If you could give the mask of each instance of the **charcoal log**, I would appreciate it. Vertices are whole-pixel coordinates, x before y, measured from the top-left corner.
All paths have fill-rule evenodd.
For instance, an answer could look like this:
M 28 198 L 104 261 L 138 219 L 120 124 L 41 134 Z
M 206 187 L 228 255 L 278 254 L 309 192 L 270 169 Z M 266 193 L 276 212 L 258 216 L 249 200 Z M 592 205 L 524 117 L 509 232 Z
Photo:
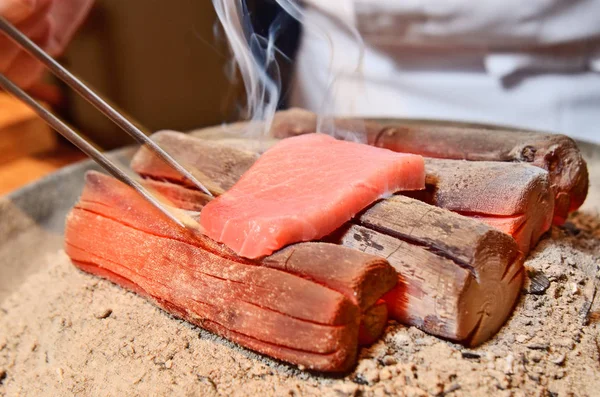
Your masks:
M 422 191 L 408 192 L 406 195 L 436 206 L 479 220 L 512 236 L 517 242 L 522 253 L 527 254 L 545 232 L 549 230 L 552 224 L 554 204 L 554 197 L 551 190 L 547 172 L 539 168 L 526 164 L 507 163 L 482 161 L 478 162 L 454 160 L 426 159 L 426 189 Z
M 357 216 L 354 220 L 323 240 L 340 244 L 386 258 L 399 273 L 397 286 L 385 296 L 390 316 L 406 324 L 414 325 L 427 332 L 469 345 L 477 345 L 490 338 L 504 323 L 518 298 L 523 279 L 523 256 L 514 240 L 509 236 L 474 219 L 403 196 L 395 196 L 376 203 Z M 178 207 L 199 211 L 208 198 L 202 193 L 187 186 L 157 181 L 143 165 L 148 163 L 149 152 L 142 148 L 136 155 L 132 163 L 135 171 L 148 177 L 147 182 L 151 187 L 161 183 L 162 190 Z M 179 153 L 184 160 L 197 159 L 194 166 L 203 170 L 203 162 L 213 158 L 209 152 L 218 144 L 183 135 L 170 132 L 156 135 L 152 138 L 168 150 L 176 146 L 184 147 L 193 154 Z M 233 184 L 232 166 L 218 170 L 213 163 L 209 174 L 215 184 L 225 190 Z M 228 152 L 227 164 L 234 164 L 239 152 L 247 162 L 248 153 L 237 149 L 220 147 L 221 153 Z
M 75 265 L 83 270 L 110 280 L 147 298 L 168 312 L 258 352 L 315 370 L 340 372 L 347 370 L 355 363 L 362 318 L 368 319 L 367 328 L 370 343 L 383 328 L 376 325 L 386 323 L 387 312 L 375 309 L 380 298 L 396 284 L 397 274 L 385 259 L 337 245 L 317 242 L 295 244 L 262 261 L 253 261 L 238 257 L 232 251 L 202 235 L 178 227 L 129 187 L 110 177 L 90 171 L 81 198 L 68 217 L 65 235 L 65 249 Z

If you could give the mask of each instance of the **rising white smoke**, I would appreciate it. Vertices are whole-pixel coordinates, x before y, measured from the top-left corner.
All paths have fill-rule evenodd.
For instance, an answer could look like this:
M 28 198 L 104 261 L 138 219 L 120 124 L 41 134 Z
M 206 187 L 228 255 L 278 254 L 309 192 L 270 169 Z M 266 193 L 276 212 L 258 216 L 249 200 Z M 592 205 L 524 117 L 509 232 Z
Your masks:
M 265 43 L 253 31 L 246 6 L 244 0 L 213 0 L 213 4 L 227 38 L 232 54 L 243 80 L 247 98 L 247 114 L 252 121 L 264 121 L 264 133 L 268 132 L 276 109 L 280 94 L 280 86 L 267 74 L 267 70 L 275 68 L 278 75 L 278 67 L 275 60 L 274 35 L 269 35 L 266 48 L 261 47 Z M 258 57 L 262 56 L 262 60 Z
M 212 0 L 219 20 L 227 38 L 234 62 L 243 80 L 246 96 L 246 108 L 247 118 L 253 122 L 245 133 L 246 137 L 259 138 L 268 137 L 269 133 L 281 94 L 281 78 L 276 56 L 279 52 L 275 45 L 281 27 L 281 18 L 276 18 L 269 28 L 267 37 L 260 36 L 253 29 L 245 0 Z M 328 111 L 333 97 L 338 76 L 331 73 L 325 95 L 318 115 L 317 130 L 343 139 L 361 141 L 365 134 L 360 134 L 362 127 L 361 123 L 352 126 L 353 131 L 337 128 L 333 118 Z M 296 0 L 276 0 L 280 7 L 290 16 L 303 24 L 305 33 L 314 34 L 323 39 L 329 47 L 330 61 L 330 71 L 336 50 L 330 37 L 326 30 L 304 17 L 305 13 Z M 355 28 L 340 20 L 340 22 L 354 38 L 358 44 L 359 52 L 356 62 L 355 74 L 361 75 L 364 47 L 362 38 Z

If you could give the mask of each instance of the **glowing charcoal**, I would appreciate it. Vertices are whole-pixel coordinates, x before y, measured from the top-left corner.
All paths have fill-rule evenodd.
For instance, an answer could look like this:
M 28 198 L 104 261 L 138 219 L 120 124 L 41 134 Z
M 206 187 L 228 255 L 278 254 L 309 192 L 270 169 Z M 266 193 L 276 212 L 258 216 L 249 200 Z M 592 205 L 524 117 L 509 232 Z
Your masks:
M 147 298 L 170 313 L 249 348 L 279 359 L 320 371 L 345 371 L 355 363 L 359 343 L 370 343 L 379 337 L 387 321 L 387 310 L 381 307 L 381 297 L 396 284 L 397 274 L 385 259 L 348 248 L 326 243 L 303 243 L 294 245 L 260 261 L 251 261 L 235 256 L 230 250 L 208 238 L 178 227 L 129 187 L 109 176 L 90 171 L 80 200 L 68 216 L 65 234 L 65 250 L 75 265 L 85 271 L 110 280 Z

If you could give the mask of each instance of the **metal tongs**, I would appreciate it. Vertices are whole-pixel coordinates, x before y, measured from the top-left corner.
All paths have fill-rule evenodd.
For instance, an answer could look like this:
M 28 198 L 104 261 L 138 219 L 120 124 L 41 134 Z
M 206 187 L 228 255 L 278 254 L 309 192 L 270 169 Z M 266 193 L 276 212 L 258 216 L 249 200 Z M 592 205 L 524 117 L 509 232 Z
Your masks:
M 213 197 L 210 191 L 195 177 L 171 156 L 162 149 L 124 116 L 112 107 L 96 93 L 77 78 L 5 19 L 0 16 L 0 30 L 33 56 L 40 61 L 54 74 L 94 106 L 127 133 L 141 144 L 145 145 L 163 160 L 208 196 Z M 41 105 L 4 75 L 0 72 L 0 87 L 10 93 L 33 109 L 36 113 L 54 129 L 94 160 L 110 174 L 133 188 L 149 202 L 180 226 L 196 230 L 199 224 L 173 208 L 169 208 L 161 202 L 158 196 L 151 192 L 130 176 L 114 162 L 109 159 L 51 112 Z

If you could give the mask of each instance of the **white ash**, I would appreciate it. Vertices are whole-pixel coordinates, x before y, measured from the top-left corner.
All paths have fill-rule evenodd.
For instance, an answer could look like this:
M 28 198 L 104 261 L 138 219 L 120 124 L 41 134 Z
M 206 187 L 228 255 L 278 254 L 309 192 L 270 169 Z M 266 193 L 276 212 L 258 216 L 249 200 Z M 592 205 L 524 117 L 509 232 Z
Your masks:
M 530 280 L 524 285 L 525 290 L 510 320 L 493 339 L 478 348 L 468 348 L 430 336 L 415 328 L 391 323 L 380 341 L 361 351 L 357 367 L 350 373 L 340 376 L 309 373 L 259 355 L 170 316 L 141 298 L 110 283 L 76 270 L 63 252 L 48 257 L 42 271 L 30 277 L 0 305 L 0 396 L 29 395 L 190 395 L 223 396 L 249 395 L 274 396 L 360 396 L 404 395 L 409 396 L 594 396 L 600 389 L 600 305 L 597 291 L 600 279 L 600 187 L 593 184 L 586 205 L 562 228 L 554 228 L 538 246 L 526 263 L 528 274 L 537 274 L 541 284 L 532 292 Z M 592 182 L 600 175 L 599 162 L 590 171 Z

